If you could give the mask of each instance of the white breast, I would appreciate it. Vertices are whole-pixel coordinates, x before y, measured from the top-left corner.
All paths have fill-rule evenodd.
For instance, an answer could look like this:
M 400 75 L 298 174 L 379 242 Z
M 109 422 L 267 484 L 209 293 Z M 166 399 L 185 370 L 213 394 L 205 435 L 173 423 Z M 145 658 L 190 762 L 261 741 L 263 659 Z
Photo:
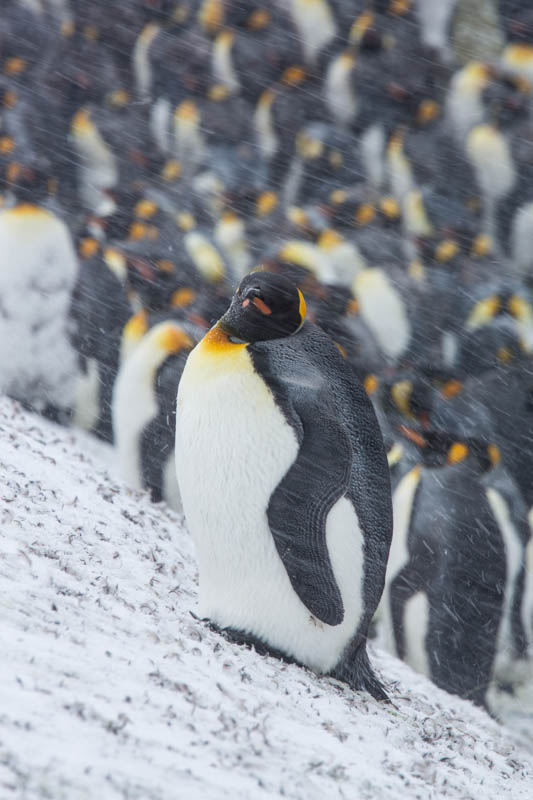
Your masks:
M 142 489 L 142 482 L 140 448 L 140 438 L 145 427 L 157 414 L 158 408 L 153 386 L 154 373 L 157 368 L 143 353 L 143 340 L 132 355 L 122 363 L 113 390 L 112 412 L 114 439 L 122 477 L 131 488 Z
M 520 536 L 511 518 L 508 504 L 502 495 L 492 488 L 486 490 L 487 498 L 503 538 L 505 547 L 506 569 L 506 581 L 502 616 L 498 633 L 497 654 L 494 670 L 500 677 L 504 678 L 514 655 L 511 626 L 512 610 L 512 603 L 524 554 Z
M 176 457 L 178 481 L 189 528 L 196 544 L 200 565 L 200 613 L 218 624 L 250 632 L 319 672 L 327 671 L 337 663 L 344 648 L 356 630 L 362 611 L 362 561 L 363 539 L 352 504 L 344 497 L 332 508 L 327 521 L 327 543 L 334 573 L 344 601 L 345 615 L 342 625 L 331 627 L 314 618 L 295 593 L 277 551 L 268 524 L 266 512 L 271 494 L 297 456 L 298 444 L 293 430 L 286 421 L 265 383 L 253 370 L 250 357 L 244 348 L 225 369 L 218 361 L 219 355 L 208 359 L 195 349 L 189 358 L 179 387 L 176 441 Z
M 409 557 L 407 542 L 416 490 L 420 481 L 420 468 L 416 467 L 402 478 L 393 495 L 393 516 L 394 522 L 393 533 L 387 566 L 384 592 L 378 610 L 377 615 L 382 621 L 383 646 L 391 652 L 396 654 L 396 648 L 392 621 L 390 601 L 390 585 L 394 579 L 408 563 Z M 418 651 L 421 647 L 412 642 L 406 642 L 406 648 Z M 410 612 L 416 612 L 417 608 L 416 602 Z M 409 634 L 406 630 L 406 640 Z

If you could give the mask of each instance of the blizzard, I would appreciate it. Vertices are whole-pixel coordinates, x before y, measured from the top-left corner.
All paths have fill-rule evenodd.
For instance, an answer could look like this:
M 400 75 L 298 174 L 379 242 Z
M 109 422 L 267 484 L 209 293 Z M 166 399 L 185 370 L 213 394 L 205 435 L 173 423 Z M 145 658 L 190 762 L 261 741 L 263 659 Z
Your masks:
M 394 658 L 370 645 L 371 659 L 389 691 L 392 704 L 382 704 L 331 679 L 228 642 L 196 616 L 198 577 L 193 545 L 182 518 L 164 504 L 152 505 L 146 493 L 127 488 L 117 477 L 114 450 L 81 431 L 62 428 L 26 412 L 14 401 L 0 398 L 1 523 L 0 531 L 1 615 L 3 654 L 0 664 L 0 798 L 160 800 L 238 798 L 384 798 L 462 798 L 532 798 L 533 768 L 526 722 L 515 708 L 513 727 L 503 725 L 472 704 L 444 692 Z

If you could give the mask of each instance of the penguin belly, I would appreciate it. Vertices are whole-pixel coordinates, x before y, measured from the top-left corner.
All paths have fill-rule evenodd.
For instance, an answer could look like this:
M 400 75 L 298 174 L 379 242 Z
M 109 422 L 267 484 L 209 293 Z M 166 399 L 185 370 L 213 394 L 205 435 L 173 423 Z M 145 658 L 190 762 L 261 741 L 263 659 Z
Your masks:
M 126 360 L 120 370 L 114 388 L 112 406 L 113 432 L 122 477 L 131 488 L 139 490 L 143 488 L 140 445 L 142 433 L 147 424 L 157 415 L 158 409 L 151 381 L 153 374 L 147 379 L 144 363 L 140 360 Z
M 268 525 L 267 510 L 273 492 L 297 456 L 299 445 L 294 431 L 287 421 L 266 384 L 253 368 L 250 356 L 244 349 L 228 358 L 232 363 L 221 369 L 204 356 L 201 343 L 190 356 L 179 385 L 176 440 L 176 460 L 178 480 L 187 522 L 197 548 L 200 570 L 199 612 L 222 628 L 229 627 L 252 635 L 317 672 L 327 672 L 336 665 L 358 626 L 363 610 L 363 538 L 351 500 L 343 496 L 331 509 L 326 522 L 326 539 L 333 570 L 344 604 L 344 619 L 338 626 L 329 626 L 313 616 L 294 591 Z

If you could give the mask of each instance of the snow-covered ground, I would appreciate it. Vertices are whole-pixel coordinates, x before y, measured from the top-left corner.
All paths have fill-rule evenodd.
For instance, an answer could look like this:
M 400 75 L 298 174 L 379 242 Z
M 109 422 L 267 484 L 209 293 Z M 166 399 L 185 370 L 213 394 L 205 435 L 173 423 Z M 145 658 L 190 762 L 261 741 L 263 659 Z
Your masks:
M 193 547 L 181 518 L 163 506 L 153 506 L 144 494 L 129 491 L 113 475 L 111 451 L 80 432 L 62 429 L 26 413 L 8 399 L 0 400 L 1 527 L 0 548 L 2 655 L 0 659 L 0 798 L 167 800 L 229 798 L 403 798 L 532 798 L 533 764 L 524 735 L 500 725 L 468 703 L 449 696 L 384 653 L 372 651 L 372 657 L 388 687 L 394 704 L 384 706 L 333 681 L 227 642 L 194 618 L 197 578 Z

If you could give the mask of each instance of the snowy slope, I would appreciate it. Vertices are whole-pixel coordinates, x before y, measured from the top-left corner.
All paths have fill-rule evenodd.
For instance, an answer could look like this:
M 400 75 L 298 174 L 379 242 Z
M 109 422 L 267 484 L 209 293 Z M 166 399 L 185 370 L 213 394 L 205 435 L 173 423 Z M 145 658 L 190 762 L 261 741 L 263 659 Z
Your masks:
M 447 695 L 391 657 L 375 651 L 372 658 L 389 687 L 394 705 L 382 705 L 337 683 L 226 642 L 191 615 L 196 603 L 196 569 L 192 545 L 181 519 L 165 507 L 151 505 L 144 494 L 129 491 L 109 475 L 110 451 L 81 433 L 55 427 L 5 399 L 0 401 L 1 522 L 0 547 L 2 657 L 0 661 L 0 798 L 172 800 L 179 798 L 362 798 L 530 798 L 533 775 L 531 759 L 514 734 L 468 703 Z

